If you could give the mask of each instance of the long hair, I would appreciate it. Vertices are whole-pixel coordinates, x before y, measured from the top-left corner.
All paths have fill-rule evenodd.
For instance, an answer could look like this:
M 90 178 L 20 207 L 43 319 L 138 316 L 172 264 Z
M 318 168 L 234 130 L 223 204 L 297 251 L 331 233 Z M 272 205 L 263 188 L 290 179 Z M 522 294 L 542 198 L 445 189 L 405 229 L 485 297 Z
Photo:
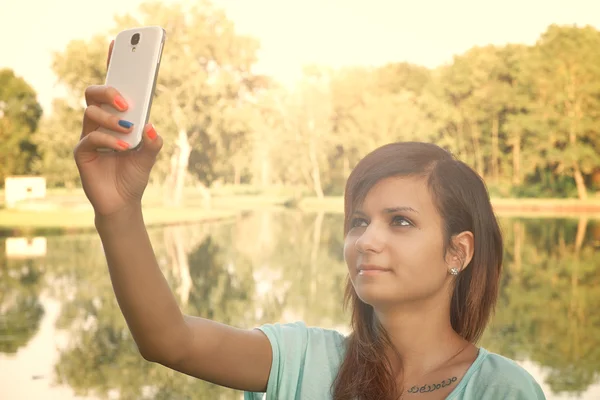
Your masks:
M 434 144 L 415 142 L 391 143 L 375 150 L 360 161 L 350 175 L 346 185 L 344 203 L 345 218 L 344 225 L 344 237 L 349 233 L 351 214 L 364 200 L 369 190 L 380 180 L 390 177 L 425 177 L 434 204 L 443 221 L 444 251 L 453 250 L 451 237 L 464 231 L 471 231 L 474 237 L 474 251 L 472 260 L 456 277 L 450 308 L 451 327 L 468 342 L 475 343 L 479 340 L 490 318 L 497 300 L 503 253 L 502 235 L 490 202 L 489 195 L 482 178 L 466 164 L 458 160 L 450 153 Z M 334 400 L 366 400 L 370 399 L 387 400 L 397 399 L 400 395 L 386 350 L 390 350 L 399 357 L 392 346 L 389 336 L 375 317 L 373 308 L 359 299 L 348 276 L 343 305 L 351 307 L 351 322 L 352 332 L 348 338 L 346 354 L 332 387 Z

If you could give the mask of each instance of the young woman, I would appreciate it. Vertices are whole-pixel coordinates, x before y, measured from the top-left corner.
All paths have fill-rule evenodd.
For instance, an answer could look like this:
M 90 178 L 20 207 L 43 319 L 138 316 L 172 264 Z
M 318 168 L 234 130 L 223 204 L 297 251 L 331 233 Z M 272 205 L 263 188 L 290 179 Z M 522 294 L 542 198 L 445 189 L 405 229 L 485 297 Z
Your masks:
M 86 90 L 86 109 L 80 142 L 74 151 L 84 190 L 95 211 L 95 224 L 103 244 L 116 297 L 142 357 L 203 380 L 245 391 L 246 398 L 288 399 L 545 399 L 540 387 L 528 373 L 512 361 L 475 345 L 485 328 L 497 299 L 503 252 L 501 235 L 484 183 L 474 171 L 434 144 L 410 142 L 389 144 L 373 151 L 358 163 L 348 179 L 345 194 L 344 254 L 348 269 L 346 300 L 352 309 L 352 332 L 347 338 L 337 332 L 296 323 L 267 325 L 251 330 L 238 329 L 203 318 L 183 315 L 158 265 L 144 224 L 141 200 L 162 141 L 151 125 L 146 126 L 143 145 L 138 151 L 128 151 L 115 138 L 97 131 L 100 126 L 127 133 L 117 119 L 99 108 L 105 103 L 120 109 L 127 106 L 115 88 L 94 85 Z M 97 148 L 113 148 L 115 153 L 97 152 Z

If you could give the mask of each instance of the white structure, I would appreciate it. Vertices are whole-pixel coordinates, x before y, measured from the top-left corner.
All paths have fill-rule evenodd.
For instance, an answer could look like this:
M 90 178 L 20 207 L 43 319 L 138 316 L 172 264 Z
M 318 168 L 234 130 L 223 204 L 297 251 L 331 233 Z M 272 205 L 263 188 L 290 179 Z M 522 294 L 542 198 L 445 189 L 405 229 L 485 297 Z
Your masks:
M 6 208 L 14 208 L 18 202 L 24 200 L 40 198 L 44 198 L 46 195 L 46 180 L 44 177 L 22 176 L 5 177 L 5 204 Z
M 31 258 L 43 257 L 46 255 L 47 247 L 47 241 L 45 237 L 26 238 L 24 237 L 10 237 L 6 239 L 5 248 L 6 257 L 10 259 Z

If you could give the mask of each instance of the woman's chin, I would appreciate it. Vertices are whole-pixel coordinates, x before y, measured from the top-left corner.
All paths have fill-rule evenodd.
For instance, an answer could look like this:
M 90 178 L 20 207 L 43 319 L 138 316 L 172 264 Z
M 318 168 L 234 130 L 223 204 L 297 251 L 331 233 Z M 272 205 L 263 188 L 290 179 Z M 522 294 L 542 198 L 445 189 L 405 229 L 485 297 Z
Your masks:
M 390 271 L 384 270 L 365 270 L 357 273 L 353 275 L 352 280 L 353 285 L 356 289 L 360 287 L 363 288 L 379 288 L 383 287 L 388 286 L 394 282 L 394 275 Z
M 359 285 L 355 287 L 356 293 L 362 302 L 363 302 L 374 307 L 380 307 L 395 301 L 394 300 L 393 295 L 386 290 L 382 290 L 382 288 L 375 285 Z M 397 292 L 396 295 L 397 298 Z
M 418 294 L 413 292 L 410 287 L 404 287 L 397 282 L 388 278 L 387 280 L 371 279 L 366 280 L 356 279 L 353 283 L 355 292 L 361 301 L 375 308 L 385 309 L 391 306 L 396 306 L 400 304 L 412 302 L 420 297 Z

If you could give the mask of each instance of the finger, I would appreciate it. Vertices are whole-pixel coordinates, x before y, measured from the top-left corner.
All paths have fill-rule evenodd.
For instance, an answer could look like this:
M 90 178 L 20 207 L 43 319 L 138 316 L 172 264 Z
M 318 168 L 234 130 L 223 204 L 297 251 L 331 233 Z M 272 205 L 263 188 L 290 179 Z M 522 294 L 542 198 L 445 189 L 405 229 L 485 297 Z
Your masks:
M 128 109 L 128 104 L 122 95 L 113 87 L 106 85 L 91 85 L 86 88 L 85 95 L 86 105 L 92 105 L 109 104 L 119 111 L 124 111 Z
M 74 151 L 76 160 L 79 160 L 83 157 L 92 155 L 93 157 L 97 157 L 97 152 L 109 149 L 117 152 L 121 152 L 129 149 L 129 145 L 125 142 L 111 135 L 97 131 L 93 131 L 81 139 Z
M 154 164 L 156 160 L 158 154 L 162 148 L 163 144 L 163 140 L 161 136 L 157 132 L 152 124 L 147 124 L 144 128 L 143 142 L 141 147 L 138 153 L 143 160 L 142 162 L 146 165 L 147 168 L 151 168 Z
M 113 49 L 114 45 L 114 40 L 112 40 L 109 46 L 108 54 L 106 63 L 106 67 L 108 68 L 112 54 Z
M 163 140 L 161 136 L 157 132 L 153 124 L 150 123 L 145 125 L 144 129 L 143 142 L 143 147 L 148 151 L 158 154 L 161 149 L 163 144 Z
M 82 132 L 82 137 L 93 131 L 97 130 L 99 127 L 103 127 L 113 131 L 125 134 L 131 132 L 133 126 L 132 122 L 125 120 L 113 115 L 96 105 L 89 105 L 84 112 L 84 120 Z

